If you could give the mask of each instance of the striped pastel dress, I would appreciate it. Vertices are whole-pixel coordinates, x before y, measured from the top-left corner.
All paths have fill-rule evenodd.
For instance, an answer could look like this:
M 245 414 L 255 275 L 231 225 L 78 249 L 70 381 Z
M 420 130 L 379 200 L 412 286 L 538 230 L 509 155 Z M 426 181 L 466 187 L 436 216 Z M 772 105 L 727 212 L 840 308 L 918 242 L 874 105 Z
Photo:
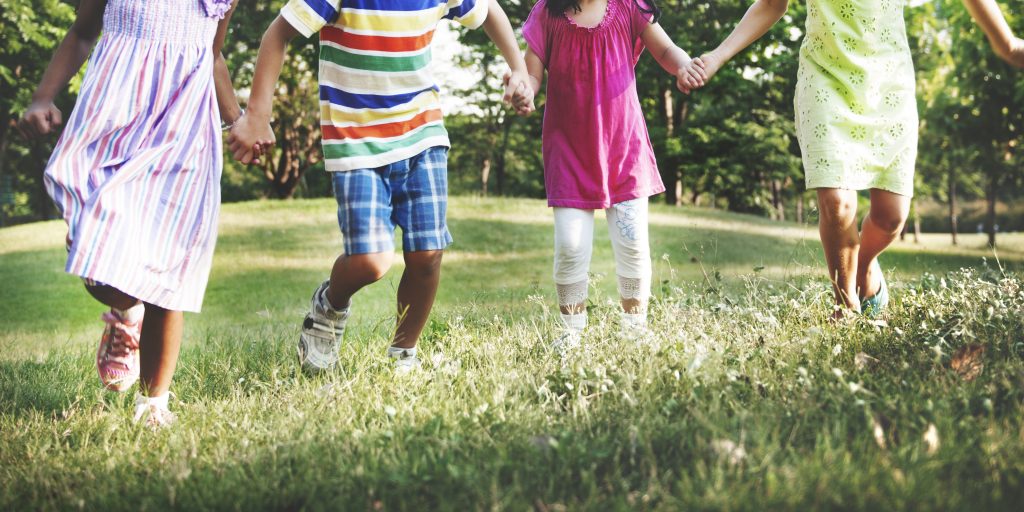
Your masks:
M 92 281 L 107 284 L 143 301 L 171 310 L 198 311 L 201 307 L 215 246 L 222 162 L 220 119 L 214 88 L 212 43 L 219 21 L 231 1 L 203 0 L 109 0 L 104 11 L 102 36 L 90 58 L 79 98 L 44 173 L 47 189 L 68 224 L 69 249 L 66 271 Z

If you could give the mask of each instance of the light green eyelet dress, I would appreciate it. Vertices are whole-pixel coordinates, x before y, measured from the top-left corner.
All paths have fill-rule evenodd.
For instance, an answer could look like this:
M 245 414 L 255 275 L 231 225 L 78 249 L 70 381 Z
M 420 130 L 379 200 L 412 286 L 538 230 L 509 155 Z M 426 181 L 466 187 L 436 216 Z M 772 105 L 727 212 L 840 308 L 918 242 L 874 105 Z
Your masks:
M 905 0 L 807 0 L 806 35 L 800 53 L 800 62 L 795 102 L 797 132 L 801 148 L 807 189 L 834 188 L 858 190 L 877 188 L 912 197 L 918 136 L 918 118 L 915 91 L 915 74 L 907 38 L 903 12 Z

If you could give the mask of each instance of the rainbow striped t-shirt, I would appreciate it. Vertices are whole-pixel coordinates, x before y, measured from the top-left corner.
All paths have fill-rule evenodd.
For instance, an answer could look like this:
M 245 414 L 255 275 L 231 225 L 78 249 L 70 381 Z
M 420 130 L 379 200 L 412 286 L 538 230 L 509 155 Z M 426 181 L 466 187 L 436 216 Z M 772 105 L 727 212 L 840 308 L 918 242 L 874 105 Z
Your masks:
M 290 0 L 280 13 L 294 28 L 307 37 L 319 31 L 321 44 L 319 70 L 322 134 L 326 170 L 335 172 L 379 167 L 413 157 L 432 146 L 451 146 L 443 123 L 439 91 L 430 71 L 432 36 L 441 19 L 453 19 L 470 28 L 480 27 L 487 16 L 488 0 Z

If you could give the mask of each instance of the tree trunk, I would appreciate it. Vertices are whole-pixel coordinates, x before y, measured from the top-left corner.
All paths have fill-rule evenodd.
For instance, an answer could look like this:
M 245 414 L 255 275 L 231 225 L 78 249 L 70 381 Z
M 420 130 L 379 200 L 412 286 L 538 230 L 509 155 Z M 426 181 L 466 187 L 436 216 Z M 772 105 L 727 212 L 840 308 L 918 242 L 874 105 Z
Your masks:
M 796 222 L 799 224 L 803 224 L 804 220 L 804 197 L 802 193 L 798 193 L 796 201 Z
M 950 231 L 953 246 L 958 245 L 958 229 L 957 206 L 957 192 L 956 181 L 951 170 L 948 177 L 949 189 L 948 193 L 949 197 L 949 209 Z
M 0 192 L 3 192 L 3 185 L 6 174 L 7 158 L 2 158 L 6 153 L 9 141 L 8 137 L 9 129 L 15 120 L 6 114 L 0 117 Z M 6 226 L 6 215 L 4 205 L 0 198 L 0 227 Z
M 43 220 L 49 220 L 53 217 L 54 205 L 45 186 L 45 182 L 42 176 L 43 170 L 41 167 L 37 174 L 37 182 L 39 190 L 35 208 L 38 219 Z M 33 141 L 30 145 L 30 152 L 32 155 L 32 162 L 40 162 L 40 167 L 44 166 L 47 161 L 47 155 L 43 154 L 40 150 L 42 143 L 38 141 Z
M 505 192 L 506 164 L 506 154 L 508 145 L 508 141 L 513 118 L 512 116 L 506 115 L 503 120 L 503 131 L 502 140 L 497 154 L 496 163 L 496 191 L 499 196 L 503 196 Z
M 997 177 L 993 174 L 990 179 L 987 196 L 987 222 L 988 246 L 993 249 L 996 245 L 996 207 Z
M 921 226 L 921 220 L 920 215 L 915 212 L 914 219 L 914 244 L 920 244 Z
M 781 221 L 785 221 L 785 215 L 784 206 L 781 195 L 782 195 L 782 185 L 778 179 L 771 179 L 771 186 L 773 214 L 774 220 Z
M 665 135 L 666 143 L 673 138 L 675 129 L 675 117 L 674 100 L 671 88 L 667 88 L 662 91 L 663 103 L 663 113 L 666 129 Z M 679 174 L 676 169 L 672 169 L 666 184 L 666 191 L 665 198 L 666 204 L 679 206 L 680 202 L 679 196 L 681 189 L 681 182 Z
M 491 165 L 491 157 L 485 157 L 482 167 L 481 176 L 481 192 L 484 197 L 486 197 L 488 193 L 488 183 Z

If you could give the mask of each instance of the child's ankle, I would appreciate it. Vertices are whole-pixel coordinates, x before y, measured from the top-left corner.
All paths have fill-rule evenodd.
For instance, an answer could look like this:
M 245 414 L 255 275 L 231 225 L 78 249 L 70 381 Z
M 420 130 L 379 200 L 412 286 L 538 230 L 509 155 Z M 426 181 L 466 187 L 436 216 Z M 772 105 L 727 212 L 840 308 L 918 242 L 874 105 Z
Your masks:
M 588 319 L 586 311 L 574 314 L 568 314 L 562 313 L 561 318 L 562 324 L 565 329 L 578 332 L 581 332 L 586 329 L 588 323 Z
M 417 347 L 404 347 L 390 346 L 387 351 L 390 358 L 395 359 L 415 358 L 417 353 Z

